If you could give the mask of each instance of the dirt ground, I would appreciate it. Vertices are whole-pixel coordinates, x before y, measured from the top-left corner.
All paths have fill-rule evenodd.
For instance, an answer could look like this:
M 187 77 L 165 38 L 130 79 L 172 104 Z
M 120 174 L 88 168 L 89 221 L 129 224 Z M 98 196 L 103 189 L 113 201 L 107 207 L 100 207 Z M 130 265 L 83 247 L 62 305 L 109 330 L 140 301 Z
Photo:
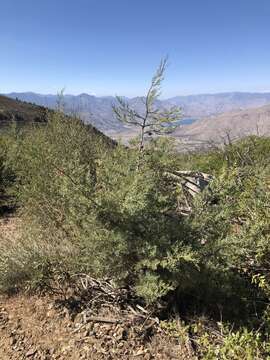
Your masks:
M 10 297 L 0 294 L 0 360 L 21 360 L 25 359 L 44 360 L 58 359 L 65 360 L 101 359 L 105 360 L 122 359 L 146 360 L 155 359 L 159 360 L 174 359 L 195 359 L 189 346 L 179 339 L 170 337 L 157 325 L 153 325 L 147 317 L 142 317 L 126 312 L 121 315 L 121 321 L 104 322 L 103 319 L 119 317 L 120 314 L 105 306 L 96 314 L 97 318 L 85 321 L 80 313 L 74 315 L 64 306 L 59 306 L 59 299 L 55 296 L 29 296 L 25 294 L 20 294 Z M 0 237 L 5 241 L 17 241 L 19 219 L 12 216 L 0 220 Z
M 147 341 L 133 335 L 127 335 L 126 329 L 120 325 L 93 323 L 88 324 L 81 329 L 79 320 L 72 321 L 65 311 L 56 310 L 52 302 L 46 298 L 18 296 L 17 297 L 0 299 L 0 360 L 6 360 L 10 359 L 14 360 L 29 359 L 41 360 L 58 359 L 105 359 L 192 359 L 186 348 L 179 346 L 178 342 L 158 333 Z

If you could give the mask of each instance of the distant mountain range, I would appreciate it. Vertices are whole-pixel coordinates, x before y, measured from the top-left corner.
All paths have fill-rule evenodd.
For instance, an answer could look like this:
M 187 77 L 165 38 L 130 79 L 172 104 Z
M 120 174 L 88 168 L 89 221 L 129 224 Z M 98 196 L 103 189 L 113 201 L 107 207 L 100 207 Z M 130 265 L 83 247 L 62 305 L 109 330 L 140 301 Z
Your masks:
M 156 106 L 165 107 L 174 105 L 182 107 L 183 113 L 183 119 L 193 119 L 185 122 L 193 122 L 194 119 L 200 119 L 206 117 L 212 117 L 218 114 L 226 112 L 243 110 L 251 108 L 256 108 L 270 103 L 270 93 L 258 93 L 230 92 L 229 93 L 207 94 L 180 96 L 158 101 Z M 81 94 L 79 95 L 64 95 L 63 99 L 66 112 L 78 114 L 85 122 L 90 123 L 106 133 L 125 133 L 126 127 L 116 119 L 112 111 L 112 105 L 115 101 L 115 98 L 111 96 L 99 97 L 87 94 Z M 31 92 L 15 93 L 5 94 L 12 98 L 52 108 L 57 107 L 58 95 L 43 95 Z M 137 110 L 143 110 L 141 99 L 138 97 L 127 99 L 131 105 L 136 107 Z
M 172 98 L 168 99 L 168 102 L 182 107 L 183 111 L 188 117 L 199 118 L 206 117 L 217 114 L 237 110 L 243 110 L 249 108 L 254 108 L 270 104 L 270 93 L 258 93 L 236 92 L 230 92 L 226 93 L 206 94 L 197 95 L 183 96 L 179 96 Z
M 120 131 L 124 129 L 123 125 L 119 123 L 119 121 L 114 118 L 112 111 L 112 104 L 115 100 L 114 97 L 97 97 L 86 94 L 81 94 L 77 96 L 71 95 L 64 95 L 63 98 L 64 108 L 67 113 L 72 114 L 78 114 L 86 123 L 90 123 L 106 133 L 106 131 L 115 130 Z M 59 99 L 58 95 L 45 95 L 29 92 L 23 93 L 14 93 L 6 94 L 6 96 L 23 101 L 54 109 L 57 107 Z
M 179 150 L 193 150 L 208 147 L 210 143 L 221 144 L 228 135 L 233 140 L 252 134 L 266 135 L 270 137 L 270 93 L 246 93 L 234 92 L 232 93 L 208 94 L 200 95 L 180 96 L 164 100 L 157 101 L 156 106 L 165 108 L 174 105 L 182 107 L 184 121 L 173 134 L 179 144 Z M 63 99 L 65 111 L 70 114 L 74 113 L 80 116 L 84 122 L 95 127 L 112 138 L 127 143 L 133 137 L 138 134 L 137 130 L 131 127 L 126 127 L 115 118 L 112 109 L 112 105 L 115 101 L 115 97 L 98 97 L 86 94 L 79 95 L 65 95 Z M 10 110 L 13 106 L 12 116 L 19 120 L 21 115 L 24 119 L 28 113 L 30 119 L 38 119 L 37 112 L 40 113 L 40 108 L 36 105 L 48 107 L 53 109 L 57 107 L 58 95 L 44 95 L 28 92 L 26 93 L 16 93 L 6 94 L 9 98 L 18 99 L 24 102 L 16 102 L 7 105 Z M 143 104 L 140 97 L 126 98 L 129 103 L 139 111 L 143 112 Z M 12 112 L 2 112 L 0 107 L 0 120 Z M 7 97 L 1 97 L 0 105 L 7 104 Z

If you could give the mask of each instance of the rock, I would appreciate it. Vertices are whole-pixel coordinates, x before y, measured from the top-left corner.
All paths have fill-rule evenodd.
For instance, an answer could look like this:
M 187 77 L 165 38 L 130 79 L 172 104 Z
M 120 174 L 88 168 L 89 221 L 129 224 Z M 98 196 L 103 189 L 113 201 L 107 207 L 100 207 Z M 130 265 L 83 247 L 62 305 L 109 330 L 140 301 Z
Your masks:
M 114 335 L 114 336 L 118 341 L 122 340 L 126 340 L 127 338 L 127 332 L 124 328 L 120 327 L 119 328 Z
M 28 357 L 34 356 L 37 352 L 37 350 L 35 349 L 30 349 L 26 354 L 25 356 Z
M 86 330 L 82 333 L 82 337 L 88 337 L 90 332 L 90 330 Z
M 13 346 L 16 344 L 17 340 L 15 337 L 11 337 L 10 340 L 10 345 Z

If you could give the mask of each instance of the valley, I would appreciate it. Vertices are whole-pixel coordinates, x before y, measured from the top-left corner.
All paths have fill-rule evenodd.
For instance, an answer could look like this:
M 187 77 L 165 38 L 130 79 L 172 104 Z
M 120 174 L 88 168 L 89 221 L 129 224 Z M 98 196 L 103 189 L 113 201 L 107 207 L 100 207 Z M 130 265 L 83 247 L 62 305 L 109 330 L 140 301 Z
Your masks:
M 240 139 L 253 134 L 270 135 L 270 127 L 270 93 L 245 93 L 236 92 L 232 93 L 180 96 L 164 100 L 156 100 L 156 107 L 165 108 L 169 106 L 179 106 L 182 110 L 182 121 L 179 119 L 179 126 L 173 134 L 179 144 L 179 149 L 191 149 L 204 148 L 211 144 L 219 145 L 224 143 L 224 139 L 229 135 L 232 140 Z M 111 96 L 103 97 L 98 97 L 86 94 L 82 94 L 77 96 L 71 95 L 64 95 L 63 100 L 64 108 L 66 113 L 71 115 L 75 114 L 81 118 L 85 123 L 89 123 L 115 140 L 120 140 L 126 144 L 137 134 L 137 130 L 132 126 L 128 126 L 118 121 L 115 117 L 112 110 L 112 105 L 115 104 L 115 98 Z M 11 93 L 6 95 L 10 98 L 18 99 L 27 103 L 31 103 L 37 105 L 54 109 L 57 107 L 57 95 L 42 95 L 29 92 L 30 93 Z M 143 113 L 143 107 L 140 97 L 127 99 L 128 103 L 138 111 Z

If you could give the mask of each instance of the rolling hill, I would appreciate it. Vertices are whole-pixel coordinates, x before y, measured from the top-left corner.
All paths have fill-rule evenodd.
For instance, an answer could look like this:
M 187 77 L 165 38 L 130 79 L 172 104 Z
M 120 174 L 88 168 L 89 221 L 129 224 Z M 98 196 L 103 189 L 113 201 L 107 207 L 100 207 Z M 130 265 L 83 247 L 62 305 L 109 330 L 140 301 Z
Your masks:
M 2 126 L 7 124 L 14 120 L 19 123 L 42 122 L 46 120 L 46 116 L 47 110 L 45 107 L 35 105 L 12 99 L 8 97 L 0 95 L 0 125 Z
M 228 136 L 232 141 L 251 135 L 270 136 L 270 105 L 260 107 L 225 113 L 199 120 L 190 125 L 178 127 L 174 134 L 177 138 L 182 138 L 185 142 L 204 143 L 214 142 L 218 144 L 223 143 L 225 139 L 228 140 Z

